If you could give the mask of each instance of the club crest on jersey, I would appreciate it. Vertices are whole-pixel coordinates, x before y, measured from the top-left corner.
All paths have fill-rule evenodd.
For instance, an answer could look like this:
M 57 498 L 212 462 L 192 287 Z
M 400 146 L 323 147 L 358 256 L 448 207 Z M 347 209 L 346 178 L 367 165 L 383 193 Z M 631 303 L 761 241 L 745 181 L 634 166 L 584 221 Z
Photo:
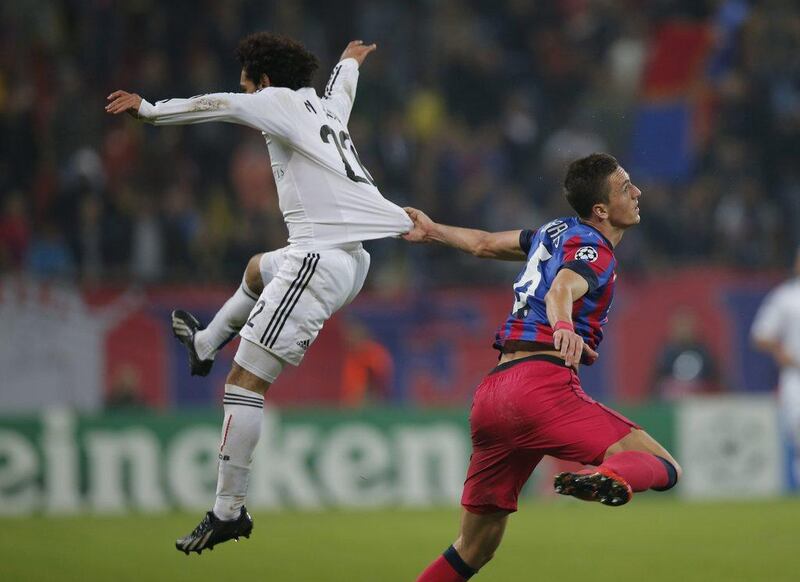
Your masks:
M 597 260 L 598 256 L 597 250 L 595 248 L 588 246 L 579 248 L 576 252 L 575 257 L 576 260 L 583 260 L 589 262 L 593 262 Z

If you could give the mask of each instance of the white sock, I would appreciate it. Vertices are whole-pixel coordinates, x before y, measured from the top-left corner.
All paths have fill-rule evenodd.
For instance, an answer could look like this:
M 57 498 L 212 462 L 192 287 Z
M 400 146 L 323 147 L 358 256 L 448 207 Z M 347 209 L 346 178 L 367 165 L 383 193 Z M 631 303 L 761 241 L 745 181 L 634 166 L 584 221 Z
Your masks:
M 206 328 L 196 333 L 195 338 L 195 348 L 201 360 L 213 359 L 218 351 L 239 332 L 245 323 L 259 296 L 249 289 L 244 279 L 241 285 L 216 314 Z
M 219 457 L 219 466 L 215 505 L 212 512 L 222 520 L 238 519 L 240 508 L 244 505 L 248 484 L 253 452 L 259 439 L 263 414 L 263 395 L 226 383 L 224 398 L 224 416 Z

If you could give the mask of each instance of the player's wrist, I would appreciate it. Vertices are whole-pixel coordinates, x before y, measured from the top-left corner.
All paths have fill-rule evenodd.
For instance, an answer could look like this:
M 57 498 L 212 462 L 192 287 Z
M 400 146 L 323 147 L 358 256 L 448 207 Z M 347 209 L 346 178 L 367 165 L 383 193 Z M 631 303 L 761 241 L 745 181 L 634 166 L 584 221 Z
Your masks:
M 343 55 L 338 64 L 350 66 L 355 66 L 355 69 L 360 69 L 361 62 L 356 57 L 349 55 Z
M 145 99 L 140 97 L 141 100 L 138 107 L 136 108 L 136 112 L 139 118 L 143 119 L 147 119 L 151 118 L 154 114 L 155 106 L 149 102 Z
M 563 320 L 558 320 L 553 327 L 553 331 L 556 332 L 561 330 L 565 330 L 574 333 L 574 325 L 572 322 Z
M 453 241 L 447 235 L 446 229 L 441 227 L 443 226 L 433 221 L 428 228 L 426 228 L 424 232 L 425 242 L 435 242 L 443 244 L 447 246 L 454 246 Z

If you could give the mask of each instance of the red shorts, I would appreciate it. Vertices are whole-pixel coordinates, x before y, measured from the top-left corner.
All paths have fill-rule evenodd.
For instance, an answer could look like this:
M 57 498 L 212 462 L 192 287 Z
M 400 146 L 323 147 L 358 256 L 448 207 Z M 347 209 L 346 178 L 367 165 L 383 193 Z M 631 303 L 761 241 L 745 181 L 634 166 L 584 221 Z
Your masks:
M 475 392 L 470 418 L 473 449 L 461 502 L 466 509 L 475 513 L 483 513 L 501 510 L 516 511 L 519 492 L 544 454 L 585 464 L 600 465 L 608 447 L 639 426 L 589 397 L 583 391 L 577 374 L 557 358 L 545 355 L 535 355 L 500 365 L 484 379 Z

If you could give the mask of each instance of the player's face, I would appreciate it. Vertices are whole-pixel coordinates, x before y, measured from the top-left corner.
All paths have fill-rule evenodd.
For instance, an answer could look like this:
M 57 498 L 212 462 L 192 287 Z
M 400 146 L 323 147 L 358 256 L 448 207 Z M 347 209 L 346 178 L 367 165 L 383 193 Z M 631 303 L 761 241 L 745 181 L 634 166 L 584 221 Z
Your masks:
M 256 84 L 250 79 L 248 77 L 244 69 L 241 70 L 240 77 L 240 86 L 241 90 L 245 93 L 251 94 L 256 92 L 257 88 Z
M 639 199 L 642 193 L 631 181 L 629 175 L 622 167 L 618 167 L 608 178 L 610 187 L 609 191 L 608 220 L 614 226 L 620 228 L 626 228 L 640 223 L 639 204 Z

